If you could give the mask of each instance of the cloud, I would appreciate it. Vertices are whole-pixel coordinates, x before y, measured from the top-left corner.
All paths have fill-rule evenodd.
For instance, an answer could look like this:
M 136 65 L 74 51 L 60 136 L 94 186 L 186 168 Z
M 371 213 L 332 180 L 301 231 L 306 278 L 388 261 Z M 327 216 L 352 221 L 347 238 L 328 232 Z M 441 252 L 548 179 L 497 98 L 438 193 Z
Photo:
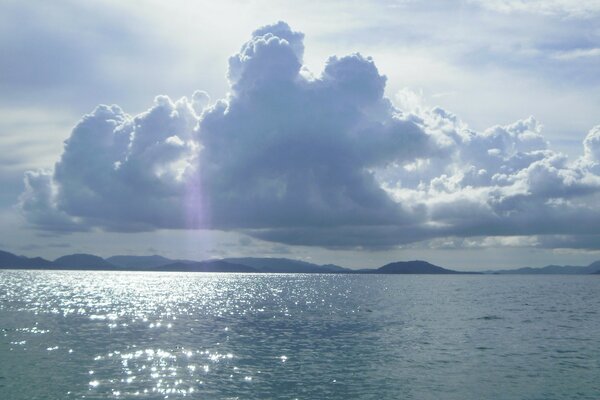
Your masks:
M 210 96 L 200 91 L 176 101 L 159 95 L 150 109 L 136 116 L 127 115 L 120 107 L 102 105 L 81 119 L 65 143 L 64 152 L 52 171 L 27 172 L 20 207 L 29 222 L 42 230 L 59 231 L 98 229 L 113 231 L 147 231 L 164 228 L 233 230 L 274 242 L 335 248 L 382 248 L 436 238 L 559 234 L 570 235 L 600 234 L 599 175 L 600 128 L 593 128 L 584 142 L 584 155 L 574 162 L 552 150 L 542 134 L 542 126 L 533 116 L 505 126 L 494 126 L 482 132 L 473 131 L 455 115 L 439 107 L 400 110 L 384 95 L 386 77 L 380 74 L 372 59 L 358 54 L 329 58 L 322 73 L 316 77 L 303 70 L 304 36 L 282 22 L 255 30 L 250 39 L 229 61 L 229 96 L 211 103 Z M 403 97 L 412 104 L 417 100 L 406 93 Z
M 588 49 L 577 49 L 566 51 L 557 52 L 557 53 L 553 55 L 553 58 L 564 61 L 568 61 L 583 58 L 592 58 L 600 56 L 600 48 L 590 48 Z
M 162 227 L 167 228 L 184 227 L 185 215 L 181 213 L 181 202 L 185 195 L 186 183 L 185 175 L 197 153 L 192 135 L 197 119 L 192 108 L 195 103 L 184 100 L 173 103 L 165 96 L 157 96 L 153 108 L 135 117 L 128 116 L 117 106 L 99 106 L 79 122 L 66 142 L 63 154 L 55 166 L 52 176 L 46 172 L 26 173 L 26 190 L 20 201 L 30 220 L 48 229 L 49 225 L 45 220 L 52 220 L 67 215 L 75 219 L 68 219 L 77 226 L 94 227 L 120 231 L 142 231 Z
M 584 157 L 589 163 L 596 164 L 600 163 L 600 125 L 593 128 L 588 134 L 584 140 Z
M 589 18 L 600 13 L 600 3 L 596 0 L 581 0 L 577 1 L 565 0 L 472 0 L 472 2 L 490 10 L 506 13 L 523 12 L 528 13 L 550 15 L 555 15 L 563 17 L 582 18 Z

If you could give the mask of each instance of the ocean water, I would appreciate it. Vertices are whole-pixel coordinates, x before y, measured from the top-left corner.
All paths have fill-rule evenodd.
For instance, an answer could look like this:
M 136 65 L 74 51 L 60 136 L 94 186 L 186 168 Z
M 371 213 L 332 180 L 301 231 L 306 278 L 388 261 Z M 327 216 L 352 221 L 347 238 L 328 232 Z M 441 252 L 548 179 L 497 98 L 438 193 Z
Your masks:
M 600 276 L 467 276 L 242 274 L 20 271 L 0 271 L 0 399 L 221 399 L 600 399 Z

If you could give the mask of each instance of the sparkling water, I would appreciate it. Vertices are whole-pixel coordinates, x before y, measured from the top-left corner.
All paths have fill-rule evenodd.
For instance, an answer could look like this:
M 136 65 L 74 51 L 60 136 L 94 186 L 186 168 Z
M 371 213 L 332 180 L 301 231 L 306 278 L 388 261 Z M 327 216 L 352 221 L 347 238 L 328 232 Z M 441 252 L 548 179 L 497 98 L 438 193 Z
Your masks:
M 600 276 L 480 276 L 250 274 L 18 271 L 0 271 L 0 399 L 181 399 L 545 399 L 600 399 Z

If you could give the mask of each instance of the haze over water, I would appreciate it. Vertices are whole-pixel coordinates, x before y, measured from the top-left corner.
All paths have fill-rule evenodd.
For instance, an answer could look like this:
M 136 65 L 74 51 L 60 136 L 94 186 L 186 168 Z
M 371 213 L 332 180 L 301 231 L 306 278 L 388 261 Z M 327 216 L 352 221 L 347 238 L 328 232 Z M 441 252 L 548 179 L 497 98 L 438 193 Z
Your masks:
M 243 274 L 19 271 L 0 270 L 0 399 L 110 399 L 114 398 L 303 399 L 598 399 L 600 390 L 600 276 L 487 276 Z

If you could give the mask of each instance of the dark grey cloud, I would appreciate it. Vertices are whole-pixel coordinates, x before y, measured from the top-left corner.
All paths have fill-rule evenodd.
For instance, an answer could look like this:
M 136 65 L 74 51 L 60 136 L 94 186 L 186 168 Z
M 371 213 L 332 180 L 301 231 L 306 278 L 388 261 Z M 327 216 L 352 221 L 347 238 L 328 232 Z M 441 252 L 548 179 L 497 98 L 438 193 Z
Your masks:
M 114 231 L 146 231 L 160 228 L 237 230 L 258 238 L 281 243 L 330 247 L 382 248 L 439 237 L 504 236 L 547 234 L 599 235 L 600 149 L 600 128 L 593 128 L 584 141 L 584 155 L 574 162 L 550 149 L 539 123 L 531 117 L 506 126 L 496 126 L 481 132 L 472 131 L 456 116 L 440 107 L 408 114 L 396 108 L 384 94 L 386 78 L 379 73 L 373 60 L 358 54 L 329 58 L 321 75 L 315 78 L 303 71 L 303 35 L 281 22 L 256 30 L 240 51 L 229 59 L 230 95 L 212 104 L 203 91 L 174 102 L 165 96 L 158 96 L 150 110 L 132 117 L 116 106 L 99 106 L 76 125 L 54 170 L 27 172 L 20 206 L 29 222 L 41 229 L 51 231 L 98 229 Z
M 591 234 L 587 235 L 549 235 L 537 237 L 538 247 L 552 249 L 576 249 L 592 251 L 596 251 L 600 250 L 600 235 L 596 234 Z

